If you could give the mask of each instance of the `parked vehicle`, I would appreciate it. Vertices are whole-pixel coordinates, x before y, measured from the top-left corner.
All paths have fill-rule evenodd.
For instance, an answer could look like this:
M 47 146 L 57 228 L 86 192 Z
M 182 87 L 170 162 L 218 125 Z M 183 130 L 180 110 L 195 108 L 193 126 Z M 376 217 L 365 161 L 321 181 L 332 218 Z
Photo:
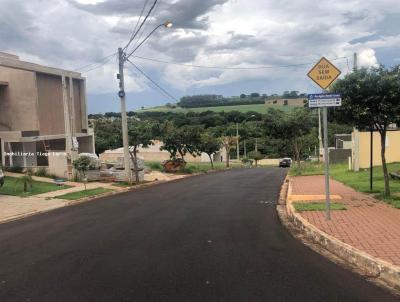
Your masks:
M 279 162 L 279 167 L 286 168 L 290 168 L 292 163 L 292 159 L 290 158 L 282 158 Z
M 4 174 L 1 168 L 0 169 L 0 186 L 1 188 L 4 184 L 4 177 L 5 179 Z

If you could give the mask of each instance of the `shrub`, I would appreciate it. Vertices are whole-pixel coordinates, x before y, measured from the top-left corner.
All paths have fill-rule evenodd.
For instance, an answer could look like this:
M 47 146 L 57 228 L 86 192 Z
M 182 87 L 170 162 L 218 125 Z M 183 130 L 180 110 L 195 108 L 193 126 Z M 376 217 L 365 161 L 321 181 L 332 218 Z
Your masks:
M 258 151 L 252 151 L 248 153 L 248 156 L 249 158 L 254 160 L 255 162 L 256 168 L 258 165 L 258 161 L 263 159 L 266 157 L 263 155 Z
M 42 177 L 47 177 L 47 172 L 46 168 L 42 167 L 38 168 L 36 172 L 34 174 L 35 176 Z
M 150 169 L 159 171 L 163 171 L 164 169 L 161 163 L 155 162 L 150 162 L 152 163 L 148 163 L 147 165 Z
M 16 173 L 22 173 L 23 171 L 23 167 L 17 166 L 13 166 L 11 167 L 6 167 L 5 170 L 9 172 Z

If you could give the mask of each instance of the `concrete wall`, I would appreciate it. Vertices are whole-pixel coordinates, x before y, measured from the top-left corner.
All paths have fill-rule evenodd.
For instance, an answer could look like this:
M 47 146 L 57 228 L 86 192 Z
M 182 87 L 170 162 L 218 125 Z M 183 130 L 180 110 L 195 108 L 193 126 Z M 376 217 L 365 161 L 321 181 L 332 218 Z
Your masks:
M 93 142 L 93 137 L 91 136 L 84 136 L 86 137 L 81 137 L 77 138 L 79 145 L 79 153 L 93 153 L 95 152 Z
M 48 159 L 49 165 L 48 169 L 48 173 L 51 175 L 56 175 L 57 177 L 64 178 L 68 178 L 69 174 L 68 169 L 67 159 L 65 155 L 60 154 L 59 155 L 53 156 L 49 156 Z M 58 151 L 53 151 L 56 152 Z
M 170 156 L 168 152 L 164 151 L 160 151 L 156 152 L 139 152 L 138 155 L 143 158 L 146 162 L 162 162 L 170 159 Z M 117 158 L 123 157 L 123 153 L 122 150 L 117 149 L 119 150 L 112 152 L 107 152 L 107 151 L 99 155 L 100 160 L 103 162 L 117 162 Z M 185 160 L 188 162 L 208 162 L 209 160 L 208 155 L 204 154 L 200 156 L 194 157 L 189 154 L 185 155 Z
M 73 81 L 74 105 L 74 109 L 75 117 L 74 116 L 75 124 L 75 128 L 76 132 L 81 133 L 82 129 L 86 129 L 85 122 L 86 121 L 82 121 L 82 110 L 81 101 L 82 103 L 81 96 L 81 85 L 82 81 L 75 79 Z
M 387 131 L 386 154 L 386 159 L 387 163 L 400 162 L 400 131 Z M 359 160 L 360 168 L 369 168 L 370 164 L 370 132 L 359 132 Z M 374 132 L 373 157 L 373 165 L 378 166 L 382 165 L 381 158 L 381 144 L 380 135 L 378 132 Z
M 0 66 L 0 81 L 8 82 L 8 86 L 1 88 L 2 92 L 0 100 L 0 127 L 5 131 L 29 131 L 38 130 L 39 126 L 37 106 L 37 100 L 36 77 L 34 72 L 16 69 Z
M 39 132 L 37 135 L 58 135 L 66 133 L 65 113 L 72 120 L 76 133 L 85 133 L 87 128 L 85 80 L 78 74 L 25 62 L 19 61 L 17 57 L 4 56 L 0 55 L 0 131 L 24 131 Z M 67 88 L 65 94 L 68 104 L 66 108 L 64 105 L 62 79 L 63 73 L 66 77 Z M 73 85 L 73 105 L 70 100 L 69 77 L 71 74 L 75 77 L 72 81 Z M 66 113 L 64 109 L 68 109 Z
M 279 163 L 280 159 L 265 159 L 258 161 L 259 166 L 260 165 L 273 166 L 279 166 Z
M 348 158 L 351 157 L 352 153 L 351 149 L 329 149 L 329 161 L 331 164 L 342 163 L 346 163 L 348 162 Z
M 61 77 L 43 74 L 37 74 L 38 105 L 38 109 L 40 125 L 40 135 L 44 135 L 61 134 L 65 133 L 64 126 L 64 112 L 63 103 L 62 86 Z

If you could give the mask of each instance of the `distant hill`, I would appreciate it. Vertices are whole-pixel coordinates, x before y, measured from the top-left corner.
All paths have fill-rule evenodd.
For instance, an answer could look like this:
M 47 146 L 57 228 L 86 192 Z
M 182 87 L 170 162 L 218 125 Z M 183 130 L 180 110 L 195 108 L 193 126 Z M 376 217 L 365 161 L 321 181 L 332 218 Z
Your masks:
M 262 114 L 267 112 L 269 108 L 273 108 L 285 111 L 293 110 L 297 106 L 289 106 L 291 105 L 284 106 L 278 105 L 256 104 L 252 104 L 248 105 L 223 106 L 204 107 L 192 108 L 186 108 L 166 106 L 162 106 L 154 107 L 146 109 L 138 110 L 139 113 L 144 112 L 174 112 L 178 113 L 180 112 L 184 113 L 191 112 L 202 112 L 207 111 L 220 112 L 224 111 L 227 112 L 231 111 L 248 112 L 252 111 L 257 112 Z

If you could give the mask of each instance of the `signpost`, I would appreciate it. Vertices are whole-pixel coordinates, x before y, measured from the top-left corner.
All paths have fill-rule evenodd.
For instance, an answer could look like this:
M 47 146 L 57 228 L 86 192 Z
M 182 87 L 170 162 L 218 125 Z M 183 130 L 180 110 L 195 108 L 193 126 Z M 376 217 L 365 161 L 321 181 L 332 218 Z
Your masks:
M 326 220 L 331 220 L 330 209 L 330 194 L 329 171 L 329 161 L 328 138 L 328 128 L 327 107 L 340 107 L 342 102 L 340 94 L 335 94 L 324 93 L 320 94 L 309 94 L 309 108 L 323 108 L 323 118 L 324 140 L 324 153 L 325 175 L 326 208 Z M 339 76 L 341 74 L 340 70 L 325 58 L 323 57 L 309 72 L 307 75 L 318 85 L 325 91 Z
M 309 107 L 312 108 L 333 107 L 337 107 L 341 106 L 342 100 L 340 94 L 330 94 L 324 93 L 326 94 L 311 94 L 308 96 L 309 100 Z

